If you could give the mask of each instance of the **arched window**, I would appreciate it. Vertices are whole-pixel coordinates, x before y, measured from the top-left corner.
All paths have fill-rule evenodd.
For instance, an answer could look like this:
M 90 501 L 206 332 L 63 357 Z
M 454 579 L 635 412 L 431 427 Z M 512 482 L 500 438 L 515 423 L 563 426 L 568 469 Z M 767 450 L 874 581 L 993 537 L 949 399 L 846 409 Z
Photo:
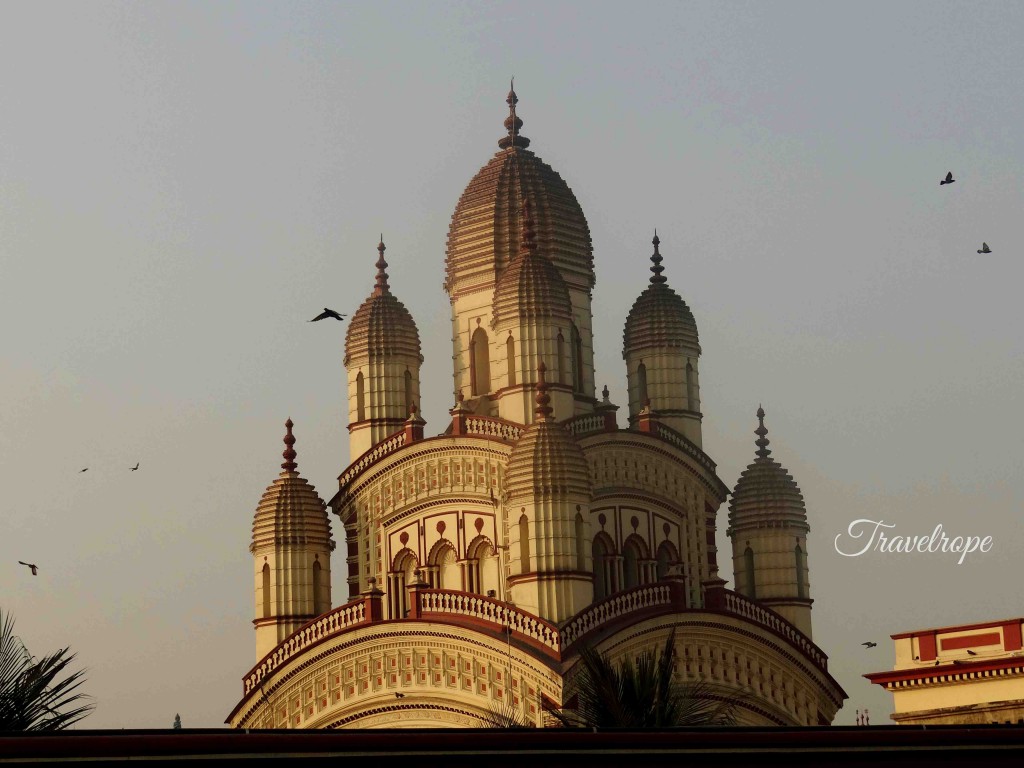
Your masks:
M 746 587 L 746 597 L 752 599 L 756 599 L 756 584 L 754 566 L 754 553 L 748 544 L 744 552 L 744 563 Z
M 357 414 L 357 421 L 361 421 L 365 420 L 365 406 L 364 379 L 361 371 L 357 373 L 356 382 Z
M 575 519 L 575 534 L 577 562 L 576 568 L 580 571 L 585 571 L 586 567 L 585 553 L 584 522 L 582 515 L 578 512 Z
M 698 411 L 696 383 L 694 375 L 694 369 L 688 360 L 686 367 L 686 380 L 687 402 L 687 408 L 692 411 Z
M 407 368 L 404 374 L 405 413 L 407 415 L 411 414 L 411 410 L 413 403 L 413 391 L 412 382 L 413 378 L 411 373 Z
M 490 589 L 498 593 L 498 559 L 491 543 L 486 537 L 479 536 L 472 541 L 467 549 L 466 590 L 478 594 L 486 594 Z
M 797 581 L 797 597 L 803 599 L 807 598 L 807 587 L 805 579 L 806 569 L 806 555 L 798 543 L 795 548 L 796 579 Z
M 583 358 L 582 341 L 577 327 L 573 324 L 571 327 L 571 337 L 573 348 L 572 352 L 573 358 L 573 385 L 574 391 L 582 393 L 584 390 L 584 379 Z
M 610 564 L 611 550 L 606 541 L 606 536 L 598 535 L 594 540 L 592 547 L 594 601 L 603 599 L 612 593 L 611 574 Z
M 636 537 L 631 535 L 623 546 L 623 589 L 629 589 L 640 585 L 644 582 L 641 563 L 644 554 Z
M 642 361 L 638 366 L 637 373 L 639 405 L 641 409 L 646 405 L 648 398 L 647 375 L 645 364 Z
M 530 560 L 529 531 L 529 525 L 527 516 L 524 513 L 519 520 L 520 573 L 527 573 L 531 571 Z
M 556 356 L 557 374 L 556 379 L 558 383 L 562 384 L 566 383 L 566 373 L 569 367 L 568 362 L 565 356 L 565 347 L 563 334 L 560 331 L 556 340 Z
M 656 574 L 659 581 L 663 580 L 667 576 L 670 567 L 677 564 L 679 560 L 675 547 L 668 541 L 663 541 L 658 547 L 656 559 Z
M 484 394 L 490 391 L 489 346 L 488 337 L 483 328 L 479 327 L 472 334 L 470 346 L 471 391 L 474 396 Z
M 322 606 L 321 592 L 322 588 L 322 569 L 319 561 L 314 561 L 312 569 L 313 613 L 318 616 L 325 610 Z
M 508 385 L 513 387 L 516 383 L 516 370 L 515 347 L 515 341 L 510 333 L 506 343 L 506 352 L 508 363 Z
M 268 618 L 271 614 L 271 576 L 269 564 L 265 563 L 262 570 L 262 587 L 263 609 L 263 618 Z
M 407 586 L 415 581 L 415 572 L 418 567 L 418 561 L 416 555 L 407 548 L 399 552 L 394 561 L 392 571 L 388 573 L 389 587 L 389 603 L 391 611 L 391 618 L 398 619 L 404 618 L 408 613 L 409 607 Z

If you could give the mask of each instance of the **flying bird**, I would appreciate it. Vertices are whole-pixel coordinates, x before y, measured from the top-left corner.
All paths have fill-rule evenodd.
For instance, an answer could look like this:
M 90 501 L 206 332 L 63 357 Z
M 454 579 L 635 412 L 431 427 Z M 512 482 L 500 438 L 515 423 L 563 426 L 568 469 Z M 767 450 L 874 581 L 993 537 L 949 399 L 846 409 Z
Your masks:
M 399 699 L 406 697 L 404 693 L 397 692 L 396 691 L 395 696 L 398 700 Z
M 314 322 L 328 318 L 333 318 L 342 321 L 345 315 L 325 307 L 323 312 L 319 315 L 308 322 Z
M 947 173 L 947 174 L 944 180 L 940 181 L 940 186 L 946 184 L 955 183 L 955 179 L 954 179 L 951 171 Z
M 84 469 L 80 470 L 80 473 L 84 473 L 84 472 L 88 471 L 88 467 L 86 468 L 82 468 Z
M 987 244 L 988 243 L 983 242 L 982 248 L 977 251 L 978 254 L 988 254 L 992 252 Z
M 139 468 L 140 463 L 138 461 L 137 463 L 133 468 L 132 466 L 131 471 L 137 471 Z
M 877 646 L 877 643 L 868 641 L 861 644 L 867 648 L 872 648 Z
M 25 561 L 17 561 L 21 564 L 26 566 L 30 569 L 33 576 L 37 575 L 38 567 L 37 565 L 24 562 Z

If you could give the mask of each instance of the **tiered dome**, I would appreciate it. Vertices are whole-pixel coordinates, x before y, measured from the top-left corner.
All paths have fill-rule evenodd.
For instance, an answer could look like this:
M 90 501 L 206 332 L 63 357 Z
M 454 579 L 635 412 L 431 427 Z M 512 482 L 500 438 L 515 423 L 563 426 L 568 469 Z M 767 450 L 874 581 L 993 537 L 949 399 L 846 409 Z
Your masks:
M 654 252 L 651 258 L 652 262 L 650 284 L 635 301 L 627 317 L 624 330 L 624 356 L 629 352 L 651 347 L 683 347 L 693 349 L 698 355 L 700 351 L 696 322 L 690 309 L 685 302 L 667 283 L 667 279 L 661 274 L 664 270 L 660 263 L 663 259 L 659 251 L 660 240 L 655 232 L 653 240 Z
M 733 491 L 730 503 L 729 522 L 731 528 L 745 524 L 757 527 L 760 523 L 794 523 L 806 527 L 806 512 L 803 497 L 795 480 L 779 463 L 770 457 L 769 442 L 764 424 L 764 410 L 758 407 L 759 428 L 754 433 L 758 435 L 757 446 L 757 458 L 742 473 Z
M 422 361 L 420 341 L 416 324 L 404 304 L 391 294 L 386 271 L 387 263 L 384 259 L 385 244 L 381 241 L 378 245 L 379 258 L 376 264 L 377 269 L 376 282 L 373 292 L 362 304 L 351 319 L 346 336 L 344 365 L 355 355 L 366 355 L 372 358 L 386 354 L 401 353 L 415 355 Z
M 531 205 L 528 199 L 524 204 L 521 218 L 523 227 L 519 258 L 515 259 L 498 280 L 493 304 L 495 323 L 513 317 L 527 318 L 546 317 L 562 319 L 568 322 L 571 318 L 571 303 L 567 287 L 558 270 L 548 258 L 537 253 L 536 235 L 533 225 Z
M 542 362 L 538 368 L 539 381 L 537 387 L 537 419 L 521 436 L 514 446 L 505 472 L 505 484 L 510 500 L 529 495 L 542 496 L 581 494 L 590 497 L 592 490 L 588 466 L 582 450 L 568 430 L 551 418 L 550 398 L 544 375 L 546 368 Z
M 295 439 L 292 433 L 293 422 L 289 419 L 286 423 L 285 449 L 281 475 L 265 491 L 255 513 L 253 524 L 253 539 L 250 552 L 263 545 L 302 544 L 317 544 L 334 549 L 326 506 L 313 487 L 298 474 L 294 447 Z
M 508 134 L 499 141 L 500 151 L 471 180 L 460 198 L 453 215 L 448 237 L 445 288 L 451 297 L 492 284 L 516 258 L 521 227 L 520 212 L 524 199 L 531 199 L 539 250 L 552 260 L 569 286 L 589 291 L 595 283 L 592 242 L 589 228 L 581 208 L 572 191 L 559 174 L 527 148 L 530 140 L 518 133 L 523 121 L 515 113 L 518 97 L 510 90 L 507 100 L 511 112 L 505 123 Z

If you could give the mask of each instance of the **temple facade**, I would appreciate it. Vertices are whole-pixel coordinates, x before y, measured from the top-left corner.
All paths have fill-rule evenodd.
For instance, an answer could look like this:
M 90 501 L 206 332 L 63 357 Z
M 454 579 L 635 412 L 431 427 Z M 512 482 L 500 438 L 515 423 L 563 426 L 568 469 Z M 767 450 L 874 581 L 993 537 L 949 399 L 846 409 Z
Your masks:
M 679 681 L 706 681 L 718 697 L 740 697 L 739 722 L 752 725 L 830 724 L 846 695 L 828 671 L 827 657 L 812 641 L 806 509 L 795 480 L 770 455 L 763 411 L 759 408 L 755 457 L 731 493 L 728 518 L 735 589 L 720 578 L 715 540 L 719 511 L 730 495 L 703 447 L 697 323 L 685 300 L 669 286 L 659 237 L 654 234 L 650 281 L 625 318 L 623 345 L 628 402 L 620 424 L 619 407 L 595 389 L 592 293 L 596 278 L 589 225 L 575 196 L 563 178 L 529 149 L 512 91 L 499 150 L 470 181 L 455 208 L 448 237 L 444 284 L 452 307 L 453 405 L 443 433 L 427 437 L 419 413 L 421 352 L 418 326 L 390 286 L 383 241 L 379 244 L 374 289 L 351 318 L 345 343 L 351 457 L 328 503 L 299 475 L 292 423 L 287 422 L 282 472 L 261 498 L 252 526 L 256 664 L 243 678 L 243 696 L 226 721 L 237 728 L 471 727 L 493 723 L 496 712 L 540 727 L 551 723 L 546 709 L 571 707 L 579 650 L 588 646 L 619 660 L 661 647 L 674 630 Z M 349 593 L 337 599 L 331 592 L 331 563 L 345 575 Z

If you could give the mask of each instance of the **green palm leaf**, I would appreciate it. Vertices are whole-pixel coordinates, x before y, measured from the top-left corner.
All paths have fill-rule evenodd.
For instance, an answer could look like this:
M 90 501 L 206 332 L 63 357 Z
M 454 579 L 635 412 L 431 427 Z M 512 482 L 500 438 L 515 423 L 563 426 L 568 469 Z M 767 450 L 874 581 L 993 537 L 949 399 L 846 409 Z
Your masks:
M 69 647 L 59 650 L 37 661 L 31 655 L 18 637 L 13 634 L 14 620 L 0 611 L 0 731 L 45 731 L 62 730 L 86 717 L 95 708 L 87 695 L 77 691 L 84 680 L 84 669 L 61 677 L 75 658 L 75 654 L 69 654 Z

